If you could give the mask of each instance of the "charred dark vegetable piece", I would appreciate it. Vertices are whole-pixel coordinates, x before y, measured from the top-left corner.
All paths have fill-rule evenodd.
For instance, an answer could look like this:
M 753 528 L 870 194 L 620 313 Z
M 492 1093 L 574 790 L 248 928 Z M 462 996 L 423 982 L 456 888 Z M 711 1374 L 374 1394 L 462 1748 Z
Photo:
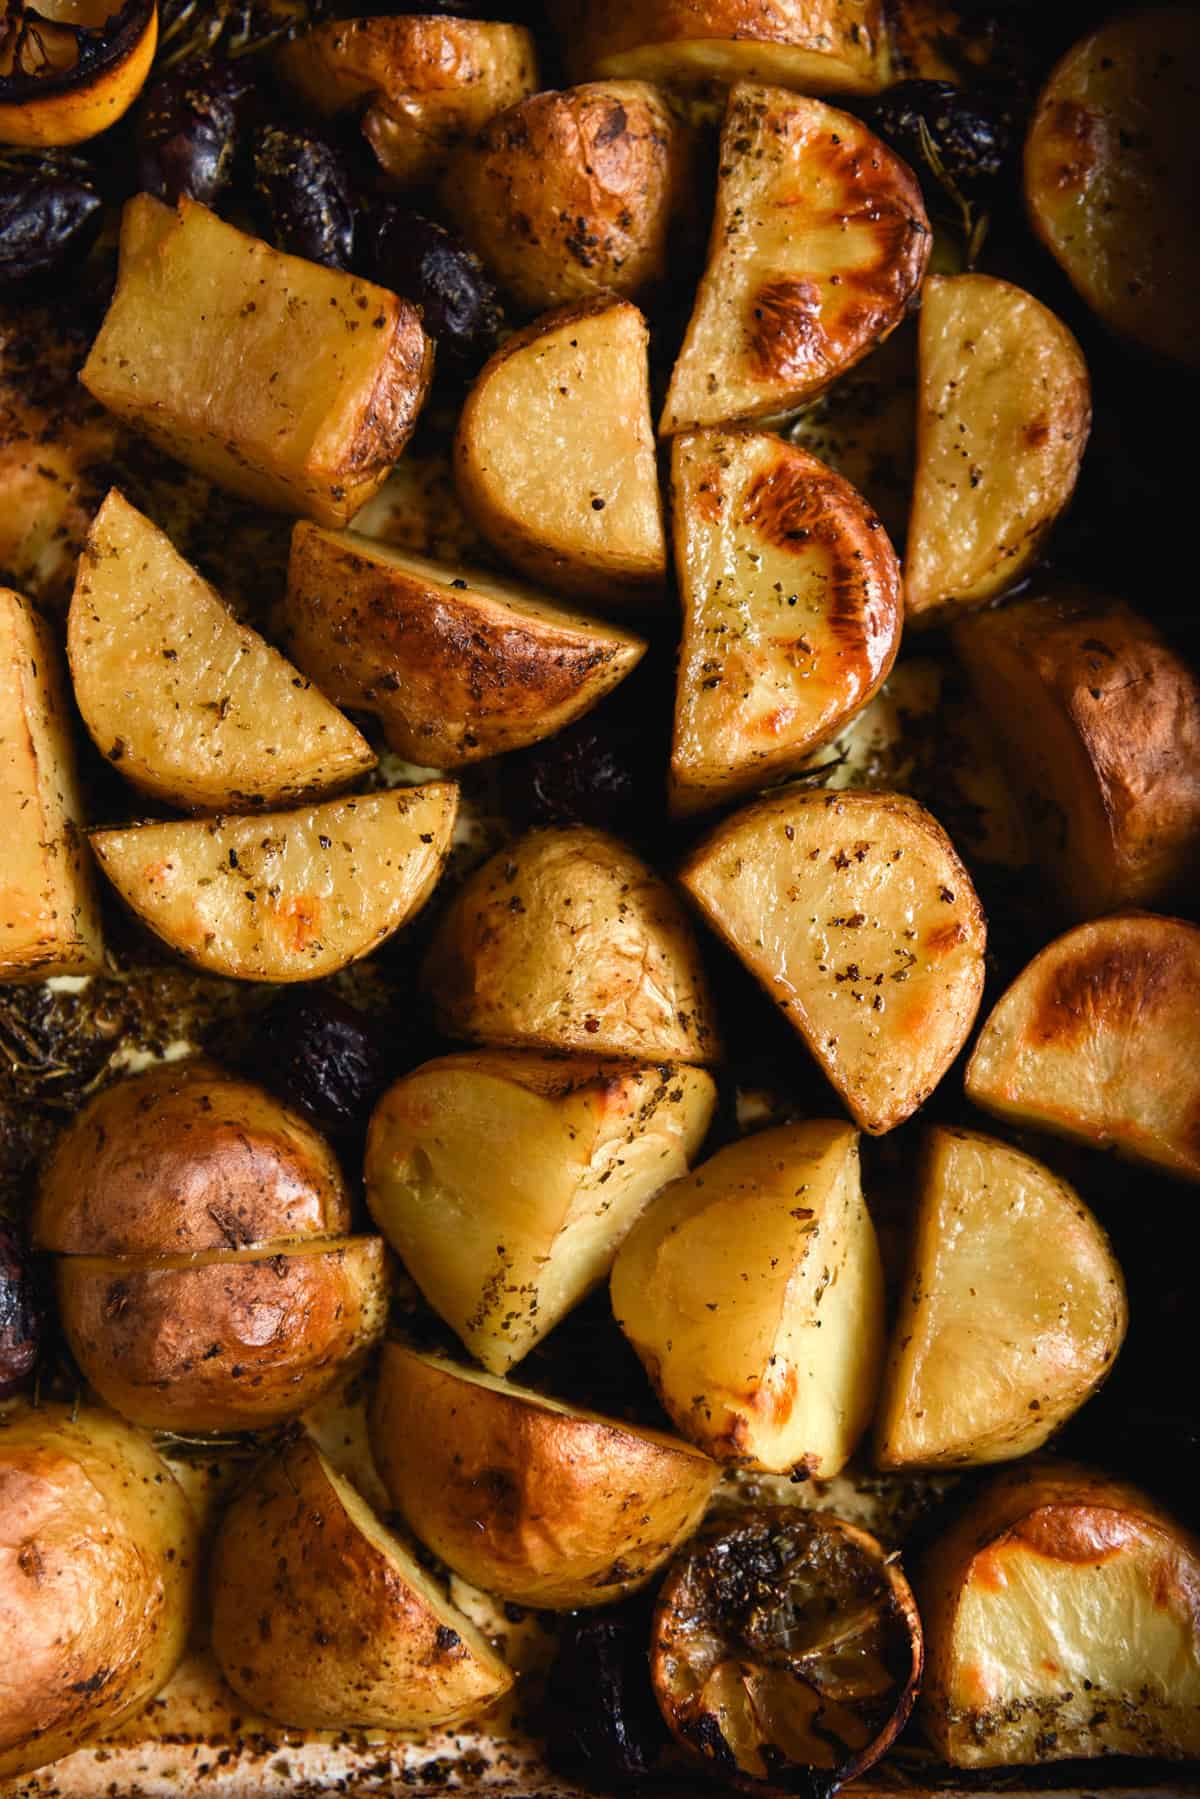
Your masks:
M 41 1309 L 30 1257 L 20 1238 L 10 1225 L 0 1222 L 0 1400 L 11 1397 L 32 1374 L 39 1352 L 42 1321 Z
M 268 239 L 281 250 L 336 269 L 347 270 L 353 261 L 355 240 L 355 207 L 352 186 L 344 161 L 338 151 L 313 132 L 274 124 L 261 127 L 255 136 L 253 156 L 253 184 L 255 205 Z
M 351 1136 L 365 1130 L 373 1106 L 390 1079 L 403 1070 L 405 1044 L 393 1045 L 391 1034 L 381 1021 L 350 1005 L 326 989 L 283 995 L 259 1020 L 241 1061 L 246 1072 L 265 1082 L 332 1136 Z
M 652 1605 L 642 1596 L 621 1606 L 571 1615 L 560 1636 L 557 1655 L 548 1678 L 540 1723 L 546 1735 L 550 1766 L 568 1777 L 585 1777 L 589 1784 L 606 1791 L 634 1784 L 646 1777 L 669 1740 L 651 1691 L 646 1650 Z
M 873 130 L 913 167 L 931 204 L 944 203 L 947 195 L 978 204 L 990 202 L 1003 179 L 1013 168 L 1016 143 L 1016 125 L 1013 110 L 993 97 L 934 80 L 912 80 L 898 84 L 857 109 Z
M 230 63 L 198 58 L 182 64 L 157 81 L 145 92 L 137 133 L 139 179 L 143 189 L 172 204 L 185 195 L 210 206 L 233 179 L 241 129 L 254 89 L 247 76 Z
M 102 221 L 103 203 L 92 185 L 68 173 L 30 171 L 0 174 L 0 285 L 13 285 L 51 274 L 85 255 L 97 237 Z
M 372 206 L 361 228 L 364 272 L 382 285 L 422 306 L 424 330 L 436 340 L 439 348 L 467 361 L 481 361 L 493 346 L 501 316 L 495 287 L 479 259 L 448 229 L 395 203 L 383 202 Z

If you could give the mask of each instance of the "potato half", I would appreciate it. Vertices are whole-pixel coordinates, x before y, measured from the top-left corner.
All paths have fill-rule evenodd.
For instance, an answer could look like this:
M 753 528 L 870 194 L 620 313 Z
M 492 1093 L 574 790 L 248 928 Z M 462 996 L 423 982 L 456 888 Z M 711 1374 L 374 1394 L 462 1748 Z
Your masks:
M 1073 492 L 1090 428 L 1091 396 L 1087 365 L 1072 333 L 1045 305 L 1023 290 L 989 275 L 930 276 L 922 292 L 916 474 L 906 547 L 905 586 L 909 619 L 928 624 L 1003 592 L 1019 579 Z
M 1192 670 L 1149 622 L 1120 601 L 1075 588 L 961 619 L 954 630 L 954 647 L 972 682 L 976 703 L 991 716 L 1024 803 L 1039 861 L 1069 913 L 1084 916 L 1133 905 L 1155 905 L 1185 891 L 1200 864 L 1200 684 Z
M 68 653 L 77 704 L 95 744 L 122 775 L 144 791 L 194 811 L 287 804 L 345 786 L 376 763 L 371 748 L 346 718 L 264 639 L 236 619 L 215 590 L 175 550 L 168 537 L 113 489 L 94 520 L 80 561 L 68 621 Z
M 676 561 L 685 614 L 677 681 L 670 803 L 676 813 L 687 814 L 754 791 L 772 778 L 800 768 L 811 749 L 828 742 L 871 699 L 891 669 L 901 637 L 903 597 L 898 561 L 881 523 L 847 481 L 804 451 L 767 432 L 713 430 L 681 434 L 672 444 L 672 503 Z
M 445 1034 L 493 1044 L 649 1060 L 709 1063 L 721 1055 L 708 984 L 693 931 L 673 892 L 633 852 L 605 833 L 581 826 L 531 832 L 487 861 L 468 881 L 443 916 L 426 962 L 423 977 Z
M 874 92 L 884 83 L 886 48 L 883 0 L 774 0 L 766 7 L 753 0 L 647 0 L 633 8 L 624 0 L 567 0 L 561 7 L 561 37 L 571 66 L 581 74 L 633 77 L 685 86 L 749 79 L 775 83 L 807 93 Z
M 661 433 L 779 414 L 812 397 L 860 360 L 901 322 L 920 289 L 932 240 L 916 176 L 857 118 L 781 88 L 742 84 L 731 91 L 722 134 L 718 190 L 707 265 L 659 424 Z
M 131 826 L 92 833 L 91 845 L 105 874 L 146 925 L 191 963 L 229 978 L 276 982 L 313 980 L 367 955 L 418 911 L 437 884 L 450 843 L 459 795 L 454 783 L 434 783 L 321 804 L 294 812 Z
M 722 1472 L 705 1454 L 661 1432 L 637 1428 L 560 1403 L 488 1375 L 390 1341 L 384 1348 L 370 1420 L 374 1459 L 391 1498 L 418 1537 L 458 1574 L 500 1598 L 554 1611 L 607 1604 L 645 1585 L 700 1521 Z
M 460 230 L 520 309 L 530 314 L 604 293 L 638 297 L 666 282 L 671 272 L 671 229 L 675 213 L 685 201 L 691 168 L 691 140 L 654 87 L 641 81 L 600 82 L 532 95 L 498 115 L 455 156 L 442 190 L 443 204 Z
M 424 1065 L 393 1085 L 375 1109 L 368 1140 L 365 1174 L 371 1215 L 431 1304 L 489 1371 L 504 1374 L 608 1273 L 619 1243 L 655 1192 L 686 1171 L 703 1141 L 717 1100 L 713 1079 L 696 1067 L 595 1062 L 508 1050 L 450 1056 Z
M 1200 236 L 1194 199 L 1200 184 L 1193 73 L 1200 59 L 1200 18 L 1191 5 L 1144 7 L 1121 12 L 1075 44 L 1055 68 L 1038 102 L 1025 145 L 1025 193 L 1032 226 L 1088 304 L 1113 329 L 1156 352 L 1197 367 L 1200 353 L 1190 298 L 1200 283 Z
M 693 852 L 679 877 L 708 920 L 774 998 L 864 1131 L 879 1134 L 902 1122 L 926 1100 L 961 1049 L 975 1017 L 983 989 L 985 922 L 972 882 L 941 826 L 919 803 L 898 793 L 785 791 L 754 803 L 725 822 Z
M 876 1427 L 876 1460 L 883 1469 L 973 1465 L 1010 1460 L 1034 1451 L 1081 1406 L 1107 1375 L 1121 1346 L 1128 1320 L 1123 1278 L 1105 1233 L 1074 1190 L 1036 1160 L 993 1138 L 939 1127 L 930 1132 L 923 1168 L 908 1284 L 900 1304 Z
M 1190 1180 L 1200 1180 L 1200 933 L 1192 923 L 1148 914 L 1122 914 L 1081 925 L 1053 941 L 1030 962 L 996 1004 L 980 1033 L 965 1075 L 967 1097 L 988 1112 L 1156 1165 Z
M 457 145 L 538 86 L 534 41 L 523 27 L 508 23 L 429 15 L 353 18 L 322 24 L 293 38 L 278 53 L 279 70 L 307 107 L 327 117 L 357 111 L 364 135 L 386 173 L 409 186 L 437 181 Z
M 48 626 L 21 595 L 0 586 L 0 784 L 5 796 L 6 843 L 0 882 L 0 981 L 39 980 L 58 974 L 87 974 L 103 966 L 104 952 L 90 860 L 81 832 L 82 808 L 77 785 L 70 716 L 57 645 Z
M 286 604 L 288 646 L 300 665 L 340 703 L 378 715 L 391 748 L 418 765 L 448 769 L 539 741 L 586 712 L 634 668 L 647 647 L 641 639 L 613 625 L 564 608 L 531 590 L 482 571 L 445 566 L 353 535 L 331 533 L 300 520 L 293 534 Z
M 61 1255 L 55 1269 L 58 1304 L 65 1335 L 82 1372 L 101 1397 L 123 1416 L 145 1427 L 187 1432 L 261 1429 L 306 1410 L 382 1334 L 387 1316 L 388 1279 L 384 1246 L 378 1237 L 347 1237 L 257 1251 L 209 1251 L 196 1255 L 149 1259 Z
M 27 1773 L 99 1737 L 146 1705 L 170 1677 L 183 1653 L 192 1621 L 198 1526 L 187 1499 L 168 1468 L 143 1436 L 98 1408 L 42 1404 L 34 1408 L 16 1405 L 0 1414 L 0 1704 L 0 1778 Z
M 610 297 L 556 311 L 507 341 L 485 366 L 463 406 L 455 442 L 455 471 L 460 501 L 482 535 L 513 564 L 552 591 L 583 595 L 613 605 L 651 598 L 666 578 L 666 548 L 650 405 L 646 321 L 634 305 Z
M 915 1582 L 926 1638 L 926 1671 L 920 1711 L 926 1733 L 938 1753 L 957 1767 L 991 1767 L 1115 1753 L 1191 1759 L 1200 1756 L 1200 1634 L 1196 1626 L 1195 1594 L 1200 1583 L 1200 1543 L 1136 1489 L 1101 1475 L 1059 1462 L 1010 1470 L 985 1489 L 950 1530 L 929 1548 Z
M 281 1723 L 304 1729 L 425 1729 L 464 1722 L 504 1694 L 513 1683 L 509 1671 L 474 1625 L 449 1602 L 399 1539 L 385 1528 L 349 1482 L 337 1474 L 309 1439 L 301 1436 L 263 1466 L 225 1515 L 216 1547 L 213 1577 L 213 1648 L 225 1679 L 248 1705 Z
M 176 212 L 145 194 L 128 201 L 123 216 L 117 289 L 80 378 L 102 404 L 178 459 L 243 497 L 272 509 L 308 514 L 327 525 L 342 526 L 383 483 L 412 431 L 432 374 L 432 350 L 414 307 L 381 287 L 274 249 L 185 198 Z
M 882 1272 L 875 1232 L 861 1192 L 856 1132 L 846 1123 L 812 1121 L 764 1130 L 729 1146 L 659 1194 L 627 1237 L 612 1268 L 613 1313 L 644 1364 L 664 1407 L 684 1436 L 719 1461 L 776 1472 L 798 1469 L 822 1479 L 841 1470 L 871 1417 L 882 1358 L 884 1325 Z

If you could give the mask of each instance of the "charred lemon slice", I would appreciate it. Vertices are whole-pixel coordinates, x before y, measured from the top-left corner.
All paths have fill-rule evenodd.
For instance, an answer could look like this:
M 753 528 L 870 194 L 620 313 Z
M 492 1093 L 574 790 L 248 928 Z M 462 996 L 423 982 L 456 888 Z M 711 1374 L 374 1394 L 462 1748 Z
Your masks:
M 119 119 L 138 96 L 150 70 L 159 38 L 156 0 L 36 0 L 4 0 L 0 8 L 0 142 L 30 146 L 63 146 L 92 138 Z
M 655 1693 L 668 1727 L 683 1746 L 701 1755 L 729 1780 L 791 1792 L 826 1793 L 877 1762 L 903 1727 L 913 1707 L 923 1665 L 922 1635 L 912 1592 L 896 1561 L 867 1532 L 829 1515 L 780 1505 L 715 1515 L 676 1562 L 661 1589 L 652 1627 L 651 1664 Z

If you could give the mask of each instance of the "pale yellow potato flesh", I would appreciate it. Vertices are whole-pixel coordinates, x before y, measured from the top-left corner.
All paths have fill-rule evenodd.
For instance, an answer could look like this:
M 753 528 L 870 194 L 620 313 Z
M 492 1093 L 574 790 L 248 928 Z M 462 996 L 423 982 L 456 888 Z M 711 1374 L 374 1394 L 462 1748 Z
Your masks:
M 278 69 L 307 107 L 328 118 L 358 109 L 363 133 L 387 175 L 408 186 L 435 182 L 456 147 L 500 112 L 536 89 L 538 82 L 535 49 L 528 30 L 506 23 L 429 15 L 351 18 L 319 25 L 290 40 L 278 53 Z
M 491 1044 L 646 1060 L 710 1063 L 722 1054 L 707 977 L 690 923 L 672 890 L 627 847 L 603 832 L 580 826 L 533 831 L 494 856 L 473 874 L 443 915 L 424 966 L 423 979 L 444 1034 Z
M 277 1722 L 303 1729 L 424 1729 L 460 1723 L 482 1711 L 511 1688 L 512 1675 L 479 1630 L 445 1596 L 399 1538 L 386 1529 L 352 1485 L 337 1473 L 308 1437 L 300 1437 L 267 1462 L 225 1515 L 216 1546 L 213 1580 L 213 1648 L 225 1678 L 244 1702 Z
M 906 547 L 905 584 L 908 613 L 913 623 L 931 623 L 1002 593 L 1019 579 L 1074 490 L 1091 423 L 1091 383 L 1082 353 L 1070 330 L 1038 299 L 1009 283 L 980 273 L 929 277 L 921 298 L 916 472 Z
M 972 1466 L 1015 1459 L 1038 1449 L 1088 1398 L 1108 1373 L 1122 1344 L 1128 1320 L 1123 1277 L 1105 1232 L 1074 1190 L 1035 1159 L 983 1134 L 939 1127 L 930 1132 L 922 1171 L 909 1276 L 899 1306 L 875 1430 L 877 1464 L 884 1469 Z
M 439 878 L 450 845 L 458 801 L 458 787 L 447 781 L 333 801 L 291 812 L 137 825 L 94 832 L 90 841 L 103 871 L 141 920 L 177 952 L 201 968 L 236 979 L 281 983 L 316 979 L 366 955 L 409 920 L 427 900 Z
M 705 1136 L 717 1099 L 711 1076 L 698 1068 L 558 1058 L 511 1050 L 462 1054 L 427 1063 L 392 1085 L 375 1110 L 368 1140 L 365 1175 L 371 1215 L 431 1304 L 484 1366 L 500 1375 L 522 1359 L 586 1293 L 606 1277 L 621 1241 L 654 1193 L 688 1169 Z
M 6 843 L 0 882 L 0 980 L 11 982 L 93 972 L 103 965 L 104 951 L 90 859 L 82 833 L 82 806 L 77 784 L 68 698 L 59 665 L 59 649 L 48 626 L 24 597 L 0 586 L 0 788 L 5 796 Z
M 118 287 L 81 375 L 84 386 L 112 412 L 180 460 L 242 497 L 272 509 L 306 514 L 329 526 L 341 526 L 381 487 L 413 429 L 432 375 L 432 348 L 413 305 L 378 286 L 278 251 L 186 198 L 175 211 L 141 194 L 124 207 Z
M 480 373 L 461 412 L 455 443 L 455 473 L 460 500 L 477 529 L 507 560 L 550 592 L 583 595 L 598 603 L 625 604 L 654 596 L 666 577 L 666 546 L 650 409 L 646 321 L 633 304 L 611 298 L 581 303 L 544 317 L 504 344 Z
M 1146 913 L 1114 915 L 1078 926 L 1052 942 L 1031 961 L 996 1004 L 981 1030 L 964 1078 L 968 1098 L 987 1112 L 1143 1161 L 1190 1180 L 1200 1179 L 1200 930 L 1192 923 Z
M 27 1773 L 99 1738 L 142 1709 L 166 1683 L 183 1654 L 192 1622 L 198 1558 L 197 1521 L 180 1486 L 145 1437 L 98 1407 L 46 1404 L 17 1403 L 0 1411 L 0 1511 L 4 1519 L 0 1563 L 0 1778 Z
M 763 431 L 712 430 L 681 434 L 672 443 L 672 503 L 676 565 L 685 611 L 678 668 L 670 786 L 672 811 L 685 815 L 745 794 L 803 766 L 809 752 L 832 739 L 873 697 L 894 663 L 904 617 L 899 562 L 880 522 L 846 480 L 803 450 Z
M 631 672 L 645 651 L 645 641 L 617 626 L 560 605 L 532 589 L 477 569 L 442 564 L 347 533 L 332 533 L 301 520 L 294 529 L 284 612 L 288 647 L 302 668 L 338 702 L 379 716 L 390 748 L 419 765 L 450 769 L 542 740 L 583 714 Z
M 376 763 L 372 749 L 344 716 L 260 635 L 238 621 L 215 590 L 176 551 L 169 538 L 113 489 L 94 521 L 80 560 L 69 614 L 67 647 L 76 701 L 96 745 L 121 774 L 141 790 L 191 810 L 210 811 L 288 804 L 345 786 Z
M 385 1344 L 371 1414 L 372 1453 L 390 1497 L 416 1535 L 455 1572 L 499 1598 L 544 1609 L 565 1610 L 608 1604 L 644 1586 L 699 1523 L 722 1473 L 719 1466 L 686 1442 L 555 1401 L 439 1356 L 424 1356 L 398 1341 Z
M 1057 1461 L 1013 1469 L 984 1489 L 949 1532 L 930 1547 L 914 1583 L 925 1629 L 926 1669 L 919 1716 L 935 1751 L 955 1766 L 983 1768 L 1113 1754 L 1189 1759 L 1200 1756 L 1200 1639 L 1195 1622 L 1195 1595 L 1200 1578 L 1200 1543 L 1138 1490 L 1101 1475 Z
M 1155 906 L 1187 894 L 1200 863 L 1200 685 L 1194 672 L 1151 623 L 1122 602 L 1082 589 L 1046 593 L 963 618 L 955 625 L 953 645 L 971 680 L 976 703 L 993 721 L 1030 825 L 1036 855 L 1066 912 L 1079 918 L 1132 905 Z
M 735 813 L 692 852 L 679 877 L 708 920 L 780 1006 L 859 1125 L 872 1134 L 887 1132 L 917 1110 L 945 1074 L 971 1029 L 983 989 L 985 921 L 970 878 L 943 829 L 920 804 L 901 794 L 853 790 L 830 794 L 785 789 Z
M 883 1281 L 876 1235 L 861 1192 L 856 1132 L 845 1123 L 814 1120 L 762 1131 L 722 1150 L 660 1194 L 628 1235 L 614 1263 L 611 1288 L 614 1316 L 640 1357 L 668 1415 L 683 1435 L 719 1462 L 773 1472 L 798 1469 L 818 1478 L 833 1477 L 845 1465 L 873 1412 L 884 1346 Z
M 858 120 L 821 102 L 778 88 L 742 83 L 732 89 L 723 127 L 716 206 L 706 268 L 658 427 L 665 436 L 693 427 L 772 416 L 801 405 L 862 359 L 902 321 L 920 289 L 932 239 L 917 180 L 905 164 Z

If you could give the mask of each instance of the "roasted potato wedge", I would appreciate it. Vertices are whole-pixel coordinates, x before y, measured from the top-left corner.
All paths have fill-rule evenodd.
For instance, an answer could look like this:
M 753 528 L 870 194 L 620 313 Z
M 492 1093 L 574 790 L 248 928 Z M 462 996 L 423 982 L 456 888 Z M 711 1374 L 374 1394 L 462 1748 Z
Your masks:
M 1128 1319 L 1123 1277 L 1105 1233 L 1075 1191 L 1039 1162 L 1001 1142 L 973 1132 L 937 1127 L 927 1141 L 907 1287 L 901 1299 L 876 1426 L 876 1462 L 885 1469 L 972 1465 L 1011 1460 L 1036 1450 L 1083 1404 L 1108 1373 L 1122 1344 Z
M 168 1680 L 184 1651 L 192 1619 L 198 1530 L 189 1502 L 166 1465 L 144 1437 L 99 1408 L 44 1403 L 11 1407 L 0 1413 L 0 1514 L 4 1521 L 0 1563 L 0 1651 L 5 1672 L 0 1685 L 0 1778 L 27 1773 L 96 1739 L 145 1706 Z
M 6 850 L 0 882 L 0 981 L 40 980 L 56 974 L 89 974 L 103 965 L 104 953 L 90 859 L 81 832 L 82 815 L 67 699 L 59 668 L 59 650 L 48 627 L 23 596 L 0 586 L 0 786 L 5 794 Z
M 722 1150 L 660 1194 L 629 1233 L 614 1263 L 611 1286 L 614 1315 L 640 1357 L 667 1413 L 684 1436 L 717 1460 L 744 1467 L 830 1478 L 843 1467 L 872 1416 L 883 1352 L 884 1306 L 881 1264 L 873 1225 L 862 1196 L 856 1133 L 848 1124 L 815 1120 L 763 1130 Z
M 326 117 L 358 111 L 362 131 L 386 174 L 407 185 L 430 185 L 440 177 L 453 150 L 497 114 L 533 92 L 538 85 L 535 47 L 527 30 L 513 24 L 429 15 L 352 18 L 322 24 L 295 37 L 279 51 L 278 63 L 285 80 L 309 108 Z
M 1024 600 L 963 619 L 955 627 L 954 646 L 969 675 L 977 704 L 992 717 L 1032 826 L 1036 856 L 1068 913 L 1079 918 L 1126 906 L 1157 905 L 1186 891 L 1200 864 L 1200 681 L 1152 625 L 1122 602 L 1081 589 Z
M 337 1158 L 314 1127 L 264 1089 L 200 1059 L 154 1067 L 106 1086 L 83 1106 L 59 1136 L 42 1170 L 30 1234 L 36 1247 L 61 1254 L 130 1257 L 253 1248 L 344 1235 L 351 1227 L 351 1201 Z
M 432 375 L 432 350 L 414 306 L 377 286 L 276 250 L 185 198 L 176 212 L 143 194 L 128 202 L 123 215 L 118 287 L 80 377 L 89 391 L 115 414 L 174 456 L 240 496 L 270 508 L 309 515 L 328 526 L 341 526 L 381 487 L 413 429 Z
M 491 1373 L 505 1374 L 590 1290 L 606 1277 L 619 1244 L 654 1192 L 687 1170 L 703 1141 L 716 1103 L 716 1085 L 700 1068 L 558 1058 L 518 1051 L 493 1051 L 451 1056 L 428 1063 L 394 1083 L 375 1110 L 368 1140 L 365 1175 L 371 1215 L 431 1304 Z M 507 1148 L 498 1162 L 496 1144 Z
M 343 704 L 378 715 L 391 748 L 417 765 L 449 769 L 524 746 L 551 735 L 595 704 L 635 667 L 646 647 L 644 641 L 614 625 L 561 607 L 534 591 L 476 569 L 457 570 L 347 533 L 336 534 L 299 520 L 293 536 L 285 609 L 289 648 L 301 667 Z
M 190 1256 L 147 1258 L 64 1255 L 55 1262 L 56 1292 L 64 1333 L 84 1377 L 116 1412 L 144 1427 L 184 1432 L 262 1429 L 301 1412 L 323 1395 L 383 1332 L 387 1316 L 388 1282 L 384 1245 L 378 1237 L 347 1237 L 250 1251 L 208 1251 Z
M 905 583 L 908 614 L 913 622 L 936 623 L 958 610 L 994 597 L 1017 582 L 1073 493 L 1089 431 L 1092 405 L 1087 367 L 1074 336 L 1050 310 L 1026 291 L 987 275 L 930 276 L 922 293 L 916 473 L 906 546 Z
M 925 1731 L 938 1754 L 958 1767 L 992 1767 L 1116 1753 L 1192 1759 L 1200 1755 L 1200 1637 L 1196 1629 L 1194 1596 L 1200 1577 L 1200 1543 L 1135 1488 L 1065 1462 L 1008 1470 L 980 1494 L 951 1529 L 928 1549 L 915 1583 L 926 1635 L 927 1660 L 920 1711 Z
M 708 260 L 659 426 L 662 433 L 780 414 L 811 398 L 853 366 L 900 323 L 919 292 L 932 241 L 918 183 L 909 168 L 859 121 L 818 101 L 777 88 L 742 83 L 731 92 L 722 133 L 718 189 Z
M 685 815 L 742 795 L 803 766 L 810 751 L 827 742 L 873 697 L 895 661 L 904 616 L 899 563 L 881 524 L 847 481 L 804 451 L 767 432 L 712 430 L 679 435 L 672 444 L 672 503 L 676 563 L 684 604 L 684 627 L 678 669 L 670 787 L 672 811 Z
M 492 1044 L 637 1059 L 705 1063 L 719 1059 L 721 1050 L 706 976 L 691 926 L 673 893 L 633 852 L 606 834 L 584 826 L 533 831 L 487 861 L 468 881 L 443 916 L 424 967 L 424 981 L 445 1034 Z
M 262 637 L 236 620 L 214 589 L 177 553 L 167 536 L 113 489 L 94 520 L 80 563 L 68 620 L 68 654 L 77 703 L 96 745 L 127 779 L 146 793 L 200 812 L 285 804 L 344 787 L 375 764 L 374 754 L 359 732 Z
M 1192 5 L 1175 5 L 1122 10 L 1076 44 L 1058 64 L 1038 102 L 1025 145 L 1025 193 L 1032 226 L 1090 307 L 1114 330 L 1157 353 L 1200 367 L 1200 352 L 1190 298 L 1200 283 L 1200 234 L 1194 201 L 1200 182 L 1193 73 L 1200 58 L 1200 19 Z
M 562 7 L 561 37 L 571 66 L 578 74 L 641 78 L 673 85 L 691 86 L 716 81 L 755 80 L 815 93 L 871 93 L 884 84 L 886 63 L 885 19 L 882 0 L 777 0 L 765 7 L 748 0 L 653 0 L 634 8 L 622 0 L 568 0 Z
M 670 272 L 673 216 L 684 206 L 691 169 L 691 139 L 654 87 L 639 81 L 601 82 L 533 95 L 498 115 L 454 158 L 441 194 L 448 213 L 518 308 L 530 314 L 605 293 L 639 297 L 665 283 Z
M 1121 914 L 1081 925 L 1053 941 L 1029 963 L 994 1007 L 980 1033 L 965 1076 L 967 1096 L 985 1111 L 1147 1162 L 1193 1181 L 1200 1180 L 1200 931 L 1189 922 L 1147 914 Z
M 860 791 L 836 793 L 785 791 L 754 803 L 725 822 L 692 853 L 679 877 L 708 920 L 781 1007 L 857 1122 L 869 1133 L 886 1132 L 915 1112 L 933 1090 L 962 1047 L 978 1009 L 984 978 L 985 919 L 973 886 L 944 831 L 925 809 L 907 796 Z
M 554 1401 L 477 1371 L 391 1341 L 384 1347 L 371 1414 L 371 1440 L 375 1461 L 390 1497 L 417 1536 L 454 1571 L 499 1598 L 554 1611 L 605 1605 L 645 1585 L 700 1521 L 722 1472 L 706 1455 L 662 1432 L 638 1428 Z
M 437 783 L 330 802 L 293 812 L 139 825 L 94 832 L 90 841 L 104 872 L 144 923 L 181 955 L 201 967 L 234 979 L 281 982 L 317 979 L 371 952 L 419 910 L 437 883 L 450 842 L 457 808 L 455 784 Z
M 265 1465 L 225 1515 L 215 1553 L 213 1596 L 213 1649 L 232 1690 L 254 1709 L 295 1728 L 343 1730 L 349 1728 L 419 1729 L 461 1723 L 507 1692 L 513 1677 L 479 1630 L 449 1602 L 399 1539 L 385 1528 L 351 1484 L 336 1472 L 310 1439 L 300 1436 Z
M 455 471 L 460 501 L 482 535 L 509 561 L 549 589 L 616 605 L 652 598 L 666 577 L 666 548 L 650 406 L 646 322 L 629 302 L 599 299 L 552 313 L 508 340 L 486 365 L 463 406 L 455 442 Z

